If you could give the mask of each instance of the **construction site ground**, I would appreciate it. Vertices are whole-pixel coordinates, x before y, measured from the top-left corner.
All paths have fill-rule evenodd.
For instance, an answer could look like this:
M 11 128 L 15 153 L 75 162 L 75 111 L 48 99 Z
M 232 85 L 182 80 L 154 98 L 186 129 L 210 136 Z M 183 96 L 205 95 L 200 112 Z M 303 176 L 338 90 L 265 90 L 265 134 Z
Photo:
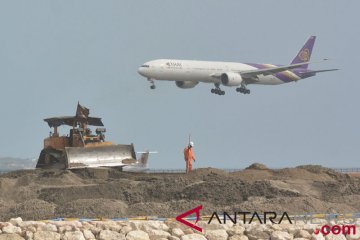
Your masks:
M 241 211 L 259 212 L 270 211 L 281 212 L 285 211 L 289 214 L 320 213 L 349 213 L 360 212 L 360 177 L 343 174 L 318 166 L 305 166 L 275 170 L 270 170 L 260 165 L 254 165 L 243 171 L 228 173 L 221 170 L 209 168 L 195 170 L 189 174 L 179 173 L 131 173 L 113 169 L 44 170 L 25 170 L 12 172 L 0 175 L 0 221 L 6 221 L 14 217 L 21 217 L 25 220 L 35 220 L 50 219 L 59 217 L 92 218 L 116 218 L 144 216 L 174 217 L 199 205 L 203 205 L 202 215 L 210 214 L 215 211 L 219 212 L 226 211 L 231 213 Z

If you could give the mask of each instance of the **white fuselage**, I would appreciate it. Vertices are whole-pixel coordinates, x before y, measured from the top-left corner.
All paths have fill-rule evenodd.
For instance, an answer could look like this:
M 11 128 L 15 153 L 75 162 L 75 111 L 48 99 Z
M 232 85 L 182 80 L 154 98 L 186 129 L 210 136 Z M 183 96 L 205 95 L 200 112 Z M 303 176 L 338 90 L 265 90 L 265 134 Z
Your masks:
M 183 81 L 189 81 L 209 83 L 220 83 L 220 79 L 217 74 L 221 73 L 236 72 L 255 70 L 259 68 L 244 63 L 228 62 L 202 61 L 188 60 L 160 59 L 156 60 L 150 61 L 142 65 L 138 70 L 139 74 L 149 79 L 158 80 Z M 256 84 L 275 85 L 285 83 L 274 75 L 267 75 L 265 76 L 259 76 L 257 81 L 252 82 Z M 290 71 L 285 71 L 289 74 L 293 73 Z M 275 65 L 266 64 L 270 67 Z

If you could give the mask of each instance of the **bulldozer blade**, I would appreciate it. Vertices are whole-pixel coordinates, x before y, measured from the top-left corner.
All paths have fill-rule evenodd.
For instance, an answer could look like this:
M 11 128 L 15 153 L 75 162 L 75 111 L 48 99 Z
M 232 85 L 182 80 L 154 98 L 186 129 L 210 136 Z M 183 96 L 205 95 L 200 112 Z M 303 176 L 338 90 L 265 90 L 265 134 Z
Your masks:
M 53 149 L 43 149 L 41 152 L 36 165 L 36 168 L 53 169 L 65 169 L 66 167 L 66 162 L 64 156 L 64 152 Z
M 67 168 L 71 169 L 72 168 L 97 167 L 120 167 L 129 165 L 133 165 L 137 164 L 136 156 L 133 145 L 115 145 L 96 147 L 65 147 L 67 162 Z

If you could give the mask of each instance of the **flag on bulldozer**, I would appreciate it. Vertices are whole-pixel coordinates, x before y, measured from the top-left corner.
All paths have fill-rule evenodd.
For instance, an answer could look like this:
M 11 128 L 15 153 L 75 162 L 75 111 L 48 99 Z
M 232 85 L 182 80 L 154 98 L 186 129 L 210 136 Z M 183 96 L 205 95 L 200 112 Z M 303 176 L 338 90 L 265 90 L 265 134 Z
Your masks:
M 81 106 L 78 102 L 76 113 L 76 117 L 79 118 L 83 118 L 87 119 L 89 115 L 89 109 L 85 107 Z

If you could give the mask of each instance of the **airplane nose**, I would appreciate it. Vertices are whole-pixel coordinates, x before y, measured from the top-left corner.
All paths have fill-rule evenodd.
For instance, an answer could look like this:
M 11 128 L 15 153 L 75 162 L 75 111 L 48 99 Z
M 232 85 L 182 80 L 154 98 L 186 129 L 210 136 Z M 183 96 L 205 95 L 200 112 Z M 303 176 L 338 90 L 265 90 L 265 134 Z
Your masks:
M 137 71 L 138 73 L 142 75 L 142 70 L 140 66 Z
M 138 69 L 138 73 L 143 76 L 146 76 L 144 75 L 145 73 L 144 68 L 143 67 L 139 67 Z

